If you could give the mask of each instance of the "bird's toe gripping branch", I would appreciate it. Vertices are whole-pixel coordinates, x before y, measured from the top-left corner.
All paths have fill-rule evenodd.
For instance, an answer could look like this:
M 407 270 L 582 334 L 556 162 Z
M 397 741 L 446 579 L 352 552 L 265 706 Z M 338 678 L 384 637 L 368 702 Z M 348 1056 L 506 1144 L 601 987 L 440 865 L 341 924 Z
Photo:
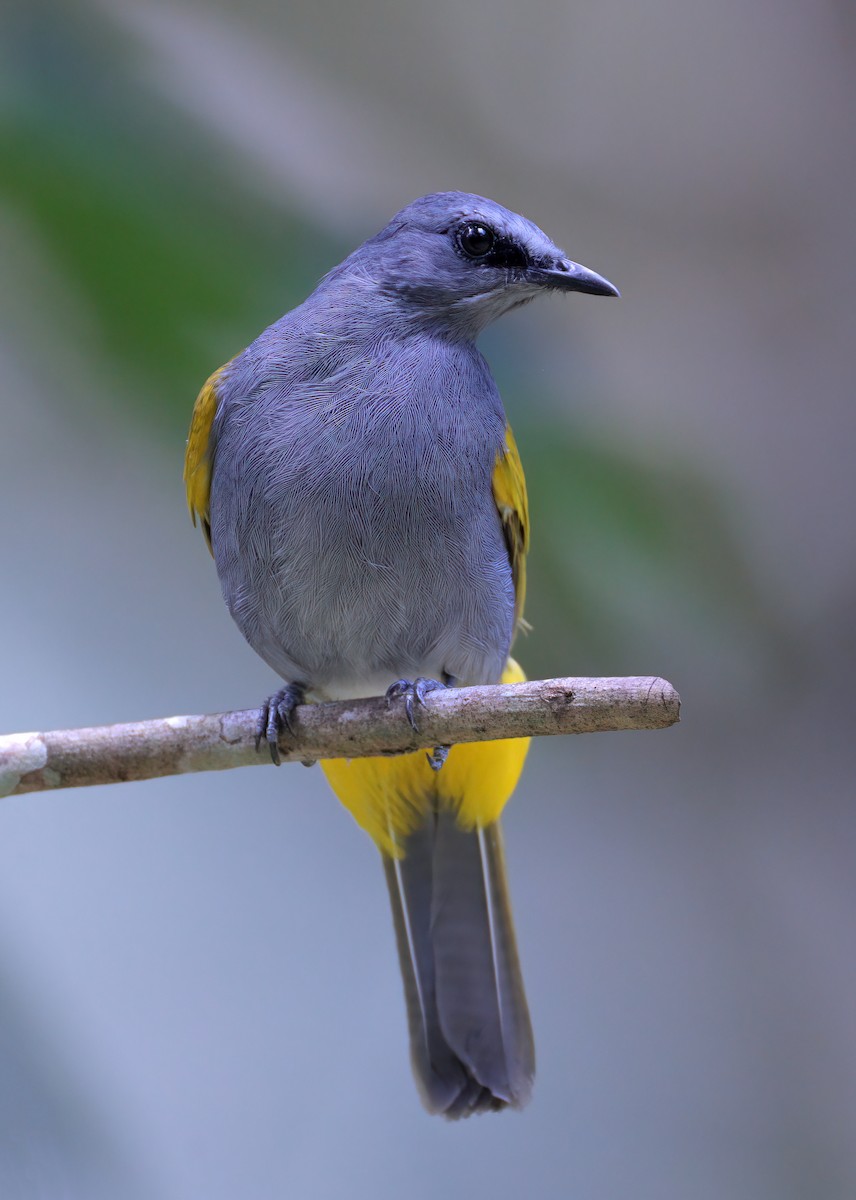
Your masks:
M 395 682 L 386 690 L 386 705 L 390 709 L 396 700 L 403 699 L 408 722 L 415 733 L 419 731 L 416 719 L 416 705 L 423 705 L 427 696 L 432 692 L 446 688 L 448 684 L 432 679 L 420 677 L 413 681 L 402 679 Z M 437 746 L 427 756 L 428 762 L 433 770 L 438 771 L 442 768 L 449 754 L 449 746 Z
M 286 685 L 267 699 L 260 708 L 256 731 L 256 749 L 259 750 L 263 738 L 267 742 L 272 761 L 276 765 L 280 765 L 280 756 L 278 746 L 279 737 L 286 730 L 294 737 L 295 731 L 292 719 L 295 708 L 305 701 L 306 686 L 299 683 L 291 683 Z
M 387 689 L 386 694 L 387 707 L 391 708 L 396 700 L 403 699 L 408 721 L 414 732 L 419 732 L 415 714 L 416 706 L 424 704 L 426 698 L 431 692 L 445 688 L 447 685 L 436 680 L 419 677 L 413 681 L 402 679 L 395 682 Z

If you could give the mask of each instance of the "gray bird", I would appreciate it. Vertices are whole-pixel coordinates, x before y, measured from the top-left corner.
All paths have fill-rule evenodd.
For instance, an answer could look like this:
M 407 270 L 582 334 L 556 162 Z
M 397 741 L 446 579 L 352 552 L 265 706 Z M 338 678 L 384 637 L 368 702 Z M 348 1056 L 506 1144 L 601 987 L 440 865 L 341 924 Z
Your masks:
M 509 652 L 523 609 L 529 528 L 524 474 L 494 379 L 474 340 L 495 318 L 547 291 L 618 295 L 612 283 L 570 260 L 533 223 L 480 196 L 450 191 L 415 200 L 328 274 L 304 303 L 278 320 L 205 383 L 194 409 L 184 468 L 189 507 L 201 520 L 230 612 L 249 643 L 285 682 L 263 707 L 259 727 L 277 761 L 277 741 L 300 702 L 386 694 L 391 704 L 400 699 L 412 724 L 426 695 L 434 688 L 523 679 Z M 414 1071 L 426 1108 L 453 1117 L 524 1104 L 532 1092 L 534 1049 L 506 885 L 499 816 L 520 775 L 528 743 L 518 740 L 456 746 L 394 757 L 322 762 L 334 791 L 380 848 L 390 893 L 405 989 Z

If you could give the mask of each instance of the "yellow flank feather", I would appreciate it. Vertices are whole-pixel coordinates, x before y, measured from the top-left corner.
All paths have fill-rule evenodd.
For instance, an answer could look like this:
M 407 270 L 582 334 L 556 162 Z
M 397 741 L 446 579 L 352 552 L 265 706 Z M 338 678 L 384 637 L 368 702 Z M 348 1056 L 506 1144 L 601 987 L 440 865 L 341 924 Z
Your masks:
M 386 855 L 397 858 L 403 856 L 402 841 L 422 823 L 426 813 L 435 807 L 444 806 L 456 811 L 460 825 L 467 829 L 484 827 L 496 821 L 518 781 L 531 739 L 508 740 L 460 744 L 452 747 L 445 765 L 438 772 L 430 768 L 425 750 L 393 757 L 323 760 L 320 765 L 338 798 Z M 502 678 L 503 684 L 525 680 L 523 670 L 509 657 Z
M 437 773 L 430 767 L 425 751 L 385 758 L 323 760 L 320 765 L 338 798 L 387 856 L 402 857 L 402 841 L 420 825 L 429 810 L 443 805 L 456 811 L 460 825 L 467 829 L 488 826 L 498 819 L 519 778 L 529 746 L 529 738 L 453 745 L 443 768 Z M 515 624 L 522 627 L 526 585 L 525 558 L 529 545 L 529 519 L 525 478 L 511 426 L 506 426 L 505 445 L 497 454 L 491 486 L 507 543 L 515 590 Z M 503 684 L 524 681 L 525 675 L 514 659 L 508 658 L 502 677 Z
M 501 520 L 510 558 L 516 598 L 515 611 L 516 628 L 526 627 L 523 618 L 526 589 L 526 574 L 525 557 L 529 547 L 529 524 L 528 503 L 524 473 L 511 427 L 507 424 L 505 435 L 505 447 L 497 453 L 492 480 L 493 494 Z
M 209 505 L 212 457 L 211 434 L 218 401 L 217 386 L 229 364 L 227 363 L 212 374 L 201 389 L 194 406 L 186 450 L 183 476 L 186 489 L 188 506 L 194 525 L 198 514 L 210 550 L 210 514 Z

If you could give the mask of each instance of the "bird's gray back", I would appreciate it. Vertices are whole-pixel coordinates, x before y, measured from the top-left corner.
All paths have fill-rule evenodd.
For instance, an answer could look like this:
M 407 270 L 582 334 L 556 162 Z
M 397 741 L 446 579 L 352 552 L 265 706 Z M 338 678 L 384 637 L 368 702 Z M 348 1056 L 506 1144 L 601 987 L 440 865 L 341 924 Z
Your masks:
M 508 554 L 492 493 L 492 471 L 504 439 L 505 415 L 489 367 L 471 342 L 451 340 L 350 305 L 346 318 L 332 311 L 323 285 L 308 302 L 272 326 L 228 368 L 220 385 L 211 498 L 213 550 L 226 600 L 237 623 L 257 652 L 287 680 L 307 683 L 321 695 L 365 694 L 396 678 L 448 674 L 465 683 L 499 679 L 512 637 L 514 598 Z

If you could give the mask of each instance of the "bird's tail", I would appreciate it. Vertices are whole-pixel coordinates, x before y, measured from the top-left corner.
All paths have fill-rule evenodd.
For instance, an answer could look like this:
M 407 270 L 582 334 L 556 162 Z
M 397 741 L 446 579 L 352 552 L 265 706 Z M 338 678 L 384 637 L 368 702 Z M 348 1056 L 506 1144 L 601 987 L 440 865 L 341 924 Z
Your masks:
M 391 900 L 407 1006 L 413 1068 L 426 1108 L 451 1118 L 526 1104 L 530 1096 L 534 1075 L 534 1044 L 518 956 L 509 899 L 499 822 L 480 829 L 462 829 L 451 809 L 439 807 L 427 815 L 424 824 L 407 838 L 403 858 L 383 857 Z
M 454 745 L 442 770 L 432 770 L 424 750 L 391 757 L 327 760 L 320 763 L 335 793 L 381 849 L 390 893 L 407 1004 L 413 1066 L 427 1108 L 453 1118 L 507 1106 L 520 1107 L 529 1099 L 534 1075 L 533 1039 L 516 946 L 507 886 L 499 816 L 518 780 L 528 750 L 528 738 Z M 509 658 L 502 680 L 508 684 L 525 678 L 519 666 Z

